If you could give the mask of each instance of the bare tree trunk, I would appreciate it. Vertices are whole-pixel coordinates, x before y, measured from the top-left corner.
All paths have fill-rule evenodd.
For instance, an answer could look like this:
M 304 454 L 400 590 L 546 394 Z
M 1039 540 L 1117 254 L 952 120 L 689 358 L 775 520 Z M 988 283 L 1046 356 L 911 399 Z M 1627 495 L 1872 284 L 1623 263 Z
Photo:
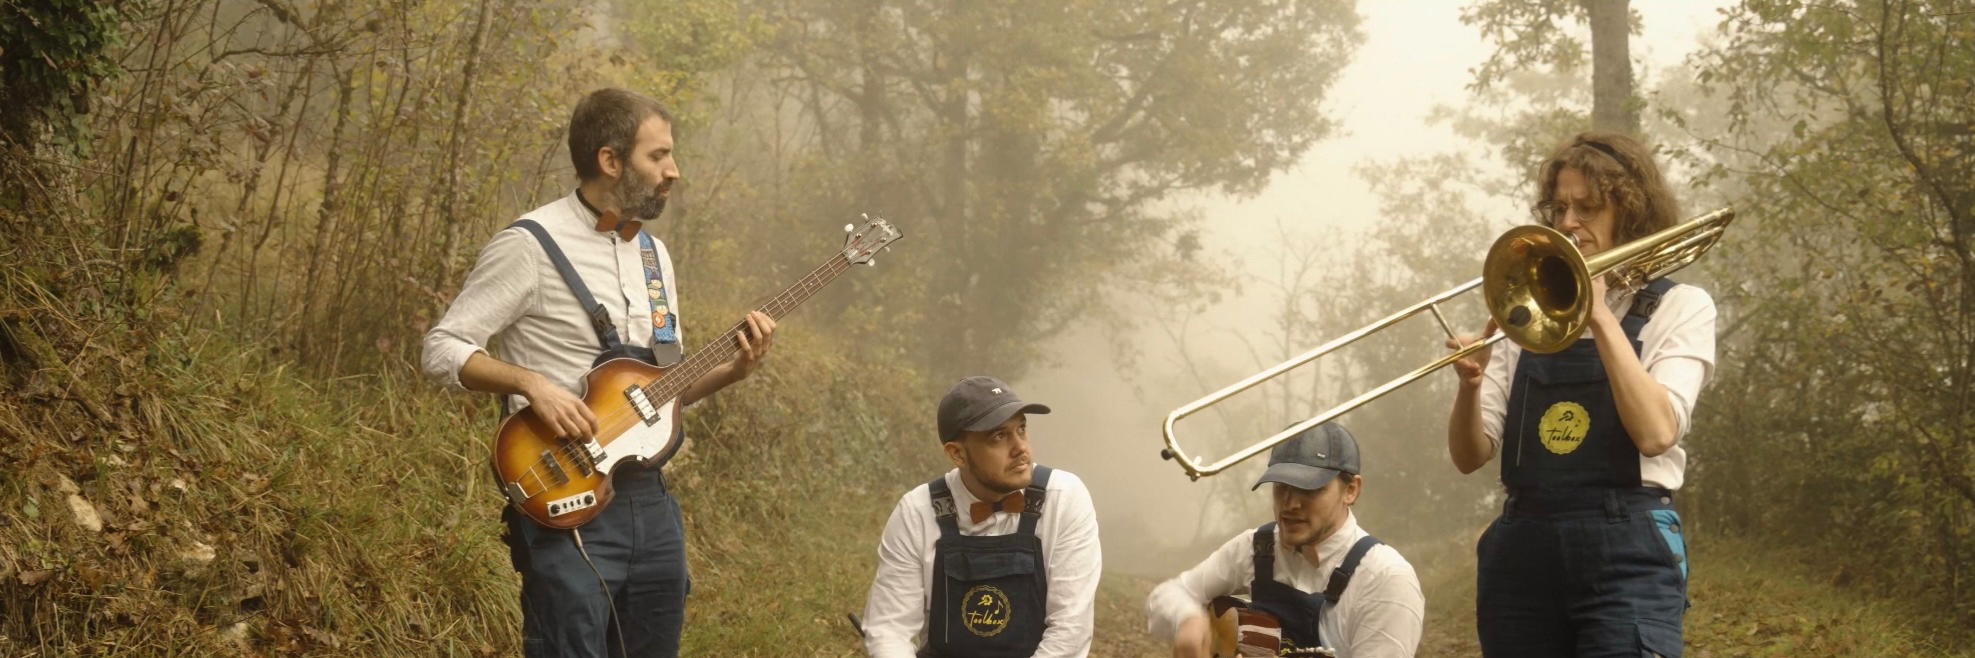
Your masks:
M 859 150 L 866 165 L 860 168 L 860 182 L 856 201 L 859 208 L 877 209 L 877 203 L 882 196 L 881 179 L 887 168 L 873 168 L 869 164 L 877 161 L 879 144 L 882 140 L 882 123 L 887 110 L 886 78 L 879 70 L 878 53 L 871 43 L 881 28 L 878 24 L 883 2 L 871 2 L 857 24 L 863 38 L 859 40 L 861 67 L 861 84 L 858 101 L 859 115 Z
M 345 134 L 350 112 L 351 100 L 355 93 L 354 68 L 341 71 L 338 80 L 336 119 L 330 136 L 322 197 L 318 205 L 314 238 L 309 243 L 309 263 L 303 288 L 301 316 L 304 322 L 310 322 L 315 317 L 316 307 L 323 296 L 311 293 L 319 288 L 325 258 L 333 258 L 337 252 L 330 250 L 328 238 L 340 204 L 342 183 L 339 177 L 342 166 L 341 161 L 345 148 Z M 315 354 L 317 333 L 304 331 L 298 334 L 298 357 L 305 359 Z
M 460 191 L 461 152 L 463 148 L 465 117 L 472 98 L 471 91 L 478 71 L 480 56 L 488 29 L 491 0 L 480 0 L 475 30 L 469 44 L 459 95 L 453 113 L 447 160 L 444 164 L 447 174 L 446 183 L 447 189 L 443 199 L 445 223 L 445 241 L 440 257 L 442 277 L 438 280 L 448 282 L 454 280 L 456 259 L 454 255 L 458 248 L 462 232 L 459 208 L 466 203 Z
M 1632 103 L 1634 81 L 1629 59 L 1629 0 L 1585 0 L 1592 36 L 1593 64 L 1593 129 L 1600 131 L 1637 134 L 1639 130 L 1639 119 Z

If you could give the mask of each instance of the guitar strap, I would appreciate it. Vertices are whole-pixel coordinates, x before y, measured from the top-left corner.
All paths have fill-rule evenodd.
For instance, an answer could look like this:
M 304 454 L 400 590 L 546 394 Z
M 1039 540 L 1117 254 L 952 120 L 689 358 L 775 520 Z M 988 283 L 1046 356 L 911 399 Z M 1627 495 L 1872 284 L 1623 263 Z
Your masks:
M 509 226 L 524 228 L 536 237 L 558 272 L 586 312 L 604 350 L 611 350 L 621 344 L 605 308 L 598 303 L 558 245 L 542 226 L 530 219 L 523 218 Z
M 562 278 L 586 313 L 602 347 L 602 352 L 597 360 L 599 364 L 610 359 L 628 357 L 655 364 L 657 360 L 650 349 L 627 345 L 620 340 L 605 307 L 596 300 L 564 253 L 543 226 L 530 219 L 524 218 L 512 223 L 508 228 L 520 227 L 532 234 L 540 244 Z M 652 287 L 657 279 L 651 276 L 657 269 L 657 260 L 648 235 L 642 234 L 648 290 L 662 289 Z M 675 324 L 670 315 L 670 310 L 666 309 L 668 320 L 665 333 L 670 339 L 669 343 L 677 343 Z M 510 413 L 507 396 L 498 396 L 501 417 L 505 418 Z M 655 306 L 664 302 L 662 297 L 654 297 L 652 301 Z M 659 328 L 654 327 L 654 341 L 661 337 Z
M 678 342 L 677 320 L 669 301 L 671 294 L 667 289 L 656 251 L 655 240 L 647 233 L 640 231 L 639 238 L 649 300 L 651 305 L 652 343 L 654 347 Z

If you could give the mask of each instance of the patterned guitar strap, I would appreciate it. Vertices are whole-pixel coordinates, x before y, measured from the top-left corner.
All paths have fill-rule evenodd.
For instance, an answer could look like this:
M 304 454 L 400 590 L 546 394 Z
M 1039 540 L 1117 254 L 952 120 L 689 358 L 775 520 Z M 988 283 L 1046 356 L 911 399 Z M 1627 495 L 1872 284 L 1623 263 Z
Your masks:
M 639 238 L 651 311 L 652 343 L 656 352 L 658 345 L 674 344 L 678 343 L 677 321 L 670 304 L 656 250 L 655 242 L 649 234 L 640 231 Z

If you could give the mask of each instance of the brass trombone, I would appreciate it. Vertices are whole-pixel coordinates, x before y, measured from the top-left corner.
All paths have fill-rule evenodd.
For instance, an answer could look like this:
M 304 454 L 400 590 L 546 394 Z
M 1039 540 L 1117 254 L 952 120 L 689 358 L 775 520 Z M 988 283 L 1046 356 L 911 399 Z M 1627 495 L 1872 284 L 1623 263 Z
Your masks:
M 1266 451 L 1307 429 L 1336 418 L 1507 337 L 1529 351 L 1551 354 L 1575 342 L 1590 321 L 1592 278 L 1613 275 L 1613 288 L 1635 289 L 1695 262 L 1718 242 L 1736 212 L 1724 207 L 1586 259 L 1578 250 L 1573 237 L 1545 226 L 1530 225 L 1513 228 L 1498 238 L 1487 253 L 1481 277 L 1434 296 L 1174 410 L 1165 418 L 1163 458 L 1177 461 L 1192 479 L 1219 473 L 1235 464 Z M 1458 337 L 1439 309 L 1440 304 L 1480 286 L 1485 303 L 1500 332 L 1444 356 L 1213 463 L 1205 465 L 1182 449 L 1174 433 L 1177 421 L 1424 311 L 1430 311 L 1450 338 Z

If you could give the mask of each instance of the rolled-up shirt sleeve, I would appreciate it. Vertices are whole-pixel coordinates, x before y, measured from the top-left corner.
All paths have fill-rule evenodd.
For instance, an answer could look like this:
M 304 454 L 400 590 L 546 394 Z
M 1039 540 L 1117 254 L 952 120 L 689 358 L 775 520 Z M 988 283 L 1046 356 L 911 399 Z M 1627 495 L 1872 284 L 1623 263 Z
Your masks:
M 1048 565 L 1049 586 L 1044 634 L 1034 654 L 1035 658 L 1081 658 L 1089 653 L 1094 633 L 1094 604 L 1102 568 L 1099 529 L 1091 496 L 1079 479 L 1077 485 L 1050 492 L 1051 498 L 1047 504 L 1059 506 L 1061 516 L 1056 519 Z
M 466 390 L 459 378 L 459 371 L 474 353 L 485 351 L 489 339 L 522 317 L 537 301 L 541 251 L 531 236 L 521 229 L 509 229 L 498 233 L 482 250 L 475 266 L 445 315 L 424 336 L 420 368 L 425 374 L 456 390 Z
M 864 624 L 866 652 L 872 658 L 915 658 L 914 641 L 925 625 L 925 544 L 920 523 L 914 517 L 919 512 L 902 499 L 888 520 L 878 547 L 879 558 L 876 574 L 867 597 Z M 913 490 L 922 496 L 924 490 Z
M 1148 632 L 1169 642 L 1174 639 L 1181 624 L 1188 618 L 1205 613 L 1205 605 L 1216 597 L 1235 594 L 1245 590 L 1253 576 L 1253 540 L 1254 530 L 1250 529 L 1234 537 L 1196 566 L 1156 586 L 1148 596 L 1147 603 Z
M 1490 347 L 1490 360 L 1486 367 L 1477 402 L 1484 435 L 1491 442 L 1495 452 L 1499 452 L 1502 441 L 1502 430 L 1505 418 L 1510 384 L 1521 350 L 1511 341 L 1504 339 Z
M 1686 436 L 1691 427 L 1692 411 L 1702 389 L 1711 378 L 1716 359 L 1715 350 L 1717 309 L 1708 293 L 1699 287 L 1681 286 L 1670 292 L 1654 318 L 1655 322 L 1667 322 L 1669 326 L 1660 342 L 1642 345 L 1643 365 L 1652 377 L 1666 389 L 1676 420 L 1676 441 Z

